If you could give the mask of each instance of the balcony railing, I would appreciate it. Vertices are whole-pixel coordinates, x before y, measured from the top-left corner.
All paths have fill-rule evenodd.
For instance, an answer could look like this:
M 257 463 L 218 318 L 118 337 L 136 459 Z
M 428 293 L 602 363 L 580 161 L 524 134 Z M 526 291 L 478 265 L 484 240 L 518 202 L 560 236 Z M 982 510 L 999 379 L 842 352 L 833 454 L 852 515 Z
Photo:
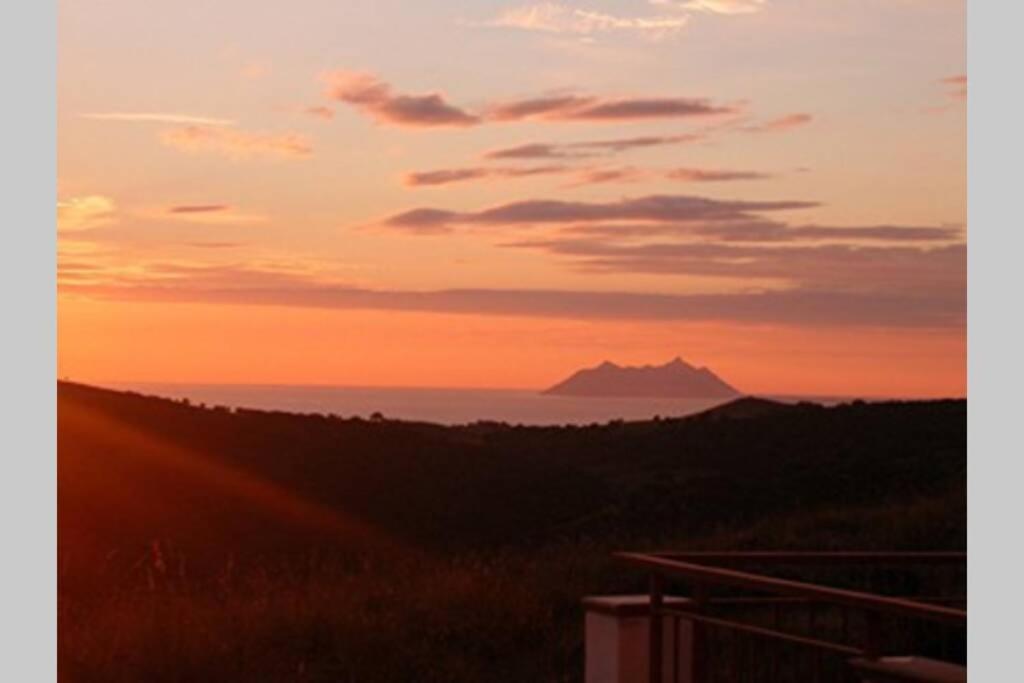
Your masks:
M 650 683 L 702 683 L 744 681 L 911 681 L 942 683 L 966 680 L 966 554 L 952 552 L 887 553 L 869 552 L 794 552 L 701 553 L 647 552 L 617 554 L 617 558 L 648 575 L 646 666 L 631 669 L 628 679 L 643 669 Z M 681 583 L 689 589 L 686 599 L 667 592 Z M 614 676 L 587 674 L 593 680 L 614 680 Z

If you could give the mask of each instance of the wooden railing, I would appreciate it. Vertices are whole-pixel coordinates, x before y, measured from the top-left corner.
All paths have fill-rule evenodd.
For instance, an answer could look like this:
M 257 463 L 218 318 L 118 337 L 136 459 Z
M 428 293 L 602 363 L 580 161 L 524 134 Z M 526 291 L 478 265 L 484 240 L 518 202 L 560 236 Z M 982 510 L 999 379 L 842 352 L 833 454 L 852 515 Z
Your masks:
M 618 559 L 649 574 L 650 609 L 648 663 L 651 683 L 708 683 L 719 680 L 768 681 L 790 680 L 965 681 L 966 603 L 966 557 L 965 553 L 787 552 L 714 553 L 632 552 L 616 554 Z M 680 620 L 689 627 L 686 652 L 664 653 L 666 618 L 676 631 Z M 680 581 L 689 587 L 690 600 L 665 602 L 666 587 Z M 670 647 L 679 649 L 679 639 L 672 637 Z

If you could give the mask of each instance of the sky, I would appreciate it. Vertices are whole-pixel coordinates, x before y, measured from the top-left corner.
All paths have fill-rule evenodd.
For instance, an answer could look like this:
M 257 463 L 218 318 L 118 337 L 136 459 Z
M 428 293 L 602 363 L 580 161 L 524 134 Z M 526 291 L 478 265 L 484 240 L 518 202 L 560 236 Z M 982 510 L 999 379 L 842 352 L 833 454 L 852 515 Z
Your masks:
M 663 363 L 677 356 L 711 369 L 751 393 L 892 396 L 960 396 L 966 393 L 966 121 L 965 6 L 961 0 L 577 0 L 569 2 L 474 0 L 137 3 L 124 0 L 62 0 L 58 28 L 58 372 L 80 381 L 540 388 L 604 359 L 626 364 Z

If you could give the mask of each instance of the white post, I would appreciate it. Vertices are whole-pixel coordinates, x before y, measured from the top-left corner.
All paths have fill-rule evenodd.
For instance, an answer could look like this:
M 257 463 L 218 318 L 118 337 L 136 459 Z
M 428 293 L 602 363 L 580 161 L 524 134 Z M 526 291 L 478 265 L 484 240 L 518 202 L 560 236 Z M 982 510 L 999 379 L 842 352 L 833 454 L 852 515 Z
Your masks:
M 649 679 L 648 644 L 649 620 L 649 594 L 640 595 L 590 596 L 583 600 L 585 611 L 585 683 L 647 683 Z M 682 617 L 667 615 L 662 617 L 663 650 L 662 670 L 664 683 L 691 683 L 689 663 L 692 655 L 692 622 Z M 684 608 L 692 602 L 686 598 L 665 596 L 663 600 L 666 607 Z

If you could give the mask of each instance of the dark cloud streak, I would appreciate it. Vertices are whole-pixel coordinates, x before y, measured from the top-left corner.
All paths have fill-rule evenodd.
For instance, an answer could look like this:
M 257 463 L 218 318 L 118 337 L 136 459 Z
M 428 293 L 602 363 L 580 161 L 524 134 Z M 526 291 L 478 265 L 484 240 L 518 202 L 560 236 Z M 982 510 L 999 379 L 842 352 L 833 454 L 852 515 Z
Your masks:
M 521 98 L 484 106 L 480 112 L 472 112 L 452 104 L 439 92 L 408 94 L 396 92 L 393 87 L 373 74 L 340 70 L 324 76 L 327 85 L 326 96 L 332 101 L 348 104 L 379 122 L 413 127 L 472 126 L 487 123 L 534 121 L 623 122 L 654 119 L 707 117 L 738 113 L 737 105 L 718 105 L 704 98 L 670 97 L 639 97 L 607 98 L 571 94 Z
M 458 212 L 426 208 L 414 209 L 387 218 L 382 222 L 386 226 L 415 233 L 422 230 L 433 232 L 449 230 L 455 225 L 477 225 L 567 224 L 579 222 L 633 220 L 665 222 L 731 220 L 750 219 L 754 213 L 811 208 L 818 206 L 816 202 L 787 200 L 777 201 L 720 200 L 686 195 L 652 195 L 603 203 L 554 200 L 528 200 L 510 203 L 475 212 Z
M 207 205 L 180 205 L 169 208 L 169 213 L 178 214 L 209 213 L 220 212 L 230 210 L 230 206 L 222 204 L 211 204 Z
M 711 294 L 680 294 L 508 289 L 447 289 L 428 291 L 376 290 L 325 283 L 301 276 L 234 268 L 190 268 L 169 266 L 157 269 L 153 276 L 123 277 L 101 284 L 72 281 L 61 286 L 63 291 L 108 300 L 176 303 L 195 302 L 260 306 L 286 306 L 348 310 L 383 310 L 593 320 L 672 321 L 724 321 L 733 323 L 832 326 L 881 326 L 907 328 L 961 328 L 964 324 L 965 298 L 963 290 L 942 296 L 912 292 L 866 292 L 813 290 L 809 289 Z
M 649 136 L 615 139 L 597 140 L 568 143 L 530 143 L 511 147 L 496 149 L 485 153 L 483 158 L 492 159 L 555 159 L 582 158 L 608 155 L 639 148 L 695 143 L 707 139 L 702 133 L 689 133 L 669 136 Z

